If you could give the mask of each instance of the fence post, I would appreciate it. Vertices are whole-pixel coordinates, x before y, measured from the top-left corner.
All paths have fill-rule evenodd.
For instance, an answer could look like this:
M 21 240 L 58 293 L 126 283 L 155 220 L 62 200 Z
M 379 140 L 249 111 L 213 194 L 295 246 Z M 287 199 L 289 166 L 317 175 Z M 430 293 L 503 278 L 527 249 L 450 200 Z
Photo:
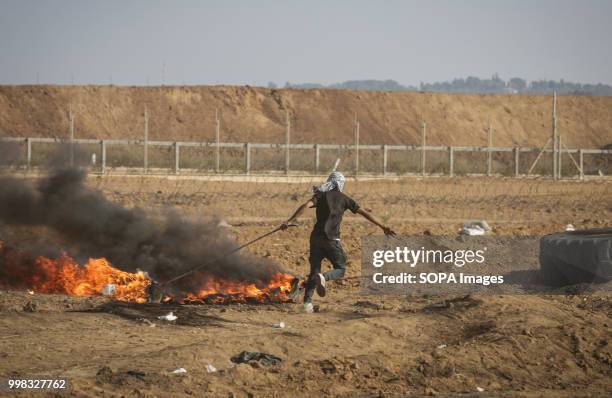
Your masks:
M 558 173 L 558 160 L 557 156 L 558 152 L 557 124 L 556 107 L 557 103 L 556 90 L 553 94 L 553 101 L 552 124 L 552 147 L 553 169 L 552 173 L 553 175 L 553 179 L 556 180 Z
M 215 159 L 215 172 L 219 174 L 220 168 L 220 145 L 219 147 L 220 141 L 220 120 L 218 116 L 218 111 L 216 108 L 215 113 L 215 140 L 216 144 Z
M 426 142 L 426 122 L 422 120 L 422 138 L 421 142 L 422 146 L 421 151 L 421 166 L 422 176 L 426 176 L 426 148 L 425 150 Z
M 174 161 L 175 159 L 174 170 L 175 174 L 177 174 L 179 173 L 180 165 L 180 144 L 177 142 L 175 142 L 174 145 Z
M 454 176 L 454 148 L 451 146 L 448 147 L 449 163 L 449 176 Z
M 359 127 L 360 129 L 359 121 L 357 116 L 357 112 L 355 112 L 355 142 L 354 146 L 355 150 L 355 176 L 358 176 L 359 170 Z
M 26 158 L 27 170 L 29 170 L 31 169 L 32 149 L 32 142 L 30 137 L 26 138 Z
M 559 135 L 558 138 L 558 162 L 558 179 L 561 179 L 562 177 L 562 142 L 561 135 Z
M 74 131 L 74 116 L 71 103 L 69 105 L 69 110 L 70 132 L 70 166 L 73 167 L 74 165 L 74 140 L 75 136 Z
M 487 176 L 491 176 L 492 170 L 492 154 L 491 150 L 492 144 L 492 128 L 490 119 L 489 117 L 488 128 L 488 137 L 487 142 L 488 140 L 487 157 Z
M 315 174 L 318 174 L 319 169 L 320 165 L 320 146 L 319 144 L 315 144 L 314 149 L 315 152 L 314 157 L 314 170 Z
M 285 173 L 289 175 L 290 163 L 290 147 L 289 149 L 290 141 L 290 131 L 291 127 L 288 108 L 287 110 L 286 108 L 286 142 L 285 149 L 286 147 L 285 158 Z
M 383 175 L 387 175 L 388 155 L 388 148 L 386 144 L 385 144 L 383 145 L 382 146 L 382 150 L 383 154 L 382 159 L 382 167 Z
M 584 153 L 582 148 L 580 149 L 579 150 L 579 165 L 580 171 L 579 169 L 580 176 L 580 180 L 584 180 Z
M 101 173 L 104 174 L 105 174 L 106 164 L 106 144 L 105 140 L 101 140 Z
M 514 148 L 514 173 L 515 177 L 518 177 L 519 175 L 519 160 L 520 146 L 519 148 L 518 146 Z
M 250 154 L 251 145 L 250 143 L 246 143 L 244 144 L 245 158 L 245 174 L 248 175 L 250 174 L 251 152 Z
M 148 125 L 149 117 L 147 108 L 145 105 L 144 116 L 144 152 L 143 163 L 144 173 L 146 174 L 148 171 Z

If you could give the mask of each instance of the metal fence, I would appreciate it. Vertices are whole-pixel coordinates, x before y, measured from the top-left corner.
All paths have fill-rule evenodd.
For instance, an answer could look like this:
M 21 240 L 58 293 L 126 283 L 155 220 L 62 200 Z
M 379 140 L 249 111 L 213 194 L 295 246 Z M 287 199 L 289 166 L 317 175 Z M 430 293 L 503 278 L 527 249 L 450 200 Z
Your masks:
M 25 138 L 15 137 L 0 137 L 0 166 L 22 169 L 42 169 L 58 162 L 88 166 L 93 173 L 212 174 L 290 174 L 294 175 L 323 174 L 333 168 L 338 158 L 342 161 L 339 170 L 356 175 L 387 176 L 409 175 L 438 176 L 474 175 L 479 176 L 553 176 L 553 169 L 557 168 L 556 177 L 581 179 L 612 176 L 612 149 L 553 149 L 533 147 L 378 145 L 355 145 L 189 142 L 154 141 L 146 140 Z

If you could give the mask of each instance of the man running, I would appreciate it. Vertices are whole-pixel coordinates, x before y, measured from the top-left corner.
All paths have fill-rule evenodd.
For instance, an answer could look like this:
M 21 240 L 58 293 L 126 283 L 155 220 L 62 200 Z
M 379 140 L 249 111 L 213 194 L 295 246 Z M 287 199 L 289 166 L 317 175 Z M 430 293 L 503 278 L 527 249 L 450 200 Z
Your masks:
M 310 273 L 305 285 L 304 308 L 306 312 L 313 312 L 312 297 L 315 290 L 322 298 L 326 293 L 326 281 L 339 279 L 344 276 L 346 268 L 346 255 L 340 242 L 340 226 L 344 212 L 348 210 L 361 215 L 374 224 L 381 228 L 386 235 L 394 236 L 396 233 L 367 211 L 359 206 L 354 200 L 342 192 L 346 178 L 341 173 L 335 171 L 330 174 L 325 183 L 317 187 L 313 187 L 314 194 L 312 198 L 297 208 L 293 215 L 280 227 L 284 229 L 301 215 L 306 208 L 316 208 L 316 221 L 310 236 Z M 332 262 L 333 269 L 321 274 L 321 262 L 325 258 Z

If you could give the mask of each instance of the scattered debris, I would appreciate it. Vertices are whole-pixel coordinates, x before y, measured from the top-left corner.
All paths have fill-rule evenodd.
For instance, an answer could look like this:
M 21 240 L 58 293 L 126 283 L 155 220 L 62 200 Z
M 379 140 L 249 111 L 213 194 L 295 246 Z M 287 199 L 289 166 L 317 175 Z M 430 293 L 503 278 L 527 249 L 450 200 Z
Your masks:
M 98 371 L 96 374 L 96 379 L 98 383 L 109 383 L 112 381 L 114 374 L 113 370 L 110 367 L 106 366 L 102 366 Z
M 324 374 L 332 374 L 336 372 L 337 368 L 335 364 L 331 361 L 326 359 L 327 360 L 322 360 L 318 363 L 321 369 Z
M 375 310 L 379 310 L 382 308 L 381 305 L 378 304 L 367 300 L 362 300 L 354 303 L 354 306 L 358 307 L 371 309 Z
M 102 294 L 105 296 L 114 296 L 116 293 L 116 286 L 113 284 L 105 284 L 102 290 Z
M 285 323 L 281 321 L 282 322 L 276 323 L 272 326 L 275 328 L 285 328 Z
M 27 290 L 27 293 L 30 295 L 34 295 L 34 291 L 32 290 Z
M 217 225 L 219 227 L 226 228 L 230 228 L 233 226 L 227 222 L 227 221 L 223 219 L 219 221 Z
M 158 283 L 152 280 L 151 281 L 150 285 L 146 288 L 147 300 L 148 303 L 161 303 L 164 297 L 164 292 L 163 290 Z
M 30 301 L 28 301 L 22 308 L 24 312 L 35 312 L 37 309 L 37 304 Z
M 438 346 L 437 345 L 436 349 L 443 349 L 447 347 L 447 344 L 442 344 Z
M 483 392 L 485 391 L 484 388 L 477 386 L 476 389 L 478 392 Z
M 485 234 L 485 231 L 479 227 L 471 227 L 469 228 L 462 228 L 460 232 L 462 234 L 470 236 L 480 236 Z
M 463 328 L 463 334 L 465 339 L 471 339 L 487 333 L 493 332 L 497 326 L 494 320 L 487 320 L 485 321 L 479 321 L 465 325 Z
M 468 220 L 463 223 L 459 232 L 466 235 L 473 236 L 483 235 L 487 232 L 491 231 L 491 228 L 485 220 Z
M 575 231 L 575 227 L 571 224 L 567 224 L 565 227 L 565 231 Z
M 161 316 L 158 317 L 158 319 L 163 320 L 169 321 L 173 321 L 177 319 L 177 316 L 174 315 L 173 312 L 169 312 L 168 314 Z
M 126 375 L 127 375 L 138 378 L 142 380 L 144 380 L 144 376 L 146 376 L 146 373 L 136 370 L 128 370 L 127 372 L 126 370 Z
M 217 369 L 211 364 L 207 364 L 205 368 L 207 372 L 208 373 L 212 373 L 217 372 Z
M 174 374 L 186 374 L 187 372 L 188 371 L 184 368 L 178 368 L 176 369 L 170 373 Z
M 425 311 L 438 310 L 448 309 L 453 308 L 458 309 L 460 308 L 465 309 L 473 307 L 481 304 L 483 302 L 479 299 L 475 299 L 470 294 L 466 295 L 457 297 L 433 303 L 427 305 L 423 308 Z
M 236 355 L 231 358 L 231 361 L 235 363 L 247 363 L 251 361 L 257 361 L 264 365 L 277 365 L 281 363 L 282 359 L 278 357 L 271 354 L 264 353 L 258 352 L 254 352 L 242 351 L 241 353 Z

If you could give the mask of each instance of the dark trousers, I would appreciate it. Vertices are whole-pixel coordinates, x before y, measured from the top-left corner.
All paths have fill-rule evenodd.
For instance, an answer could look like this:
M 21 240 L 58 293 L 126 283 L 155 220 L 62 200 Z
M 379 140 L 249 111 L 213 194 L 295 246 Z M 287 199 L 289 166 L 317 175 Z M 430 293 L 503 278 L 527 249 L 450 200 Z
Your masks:
M 327 237 L 316 235 L 311 235 L 310 240 L 310 254 L 309 258 L 310 266 L 310 273 L 305 285 L 305 290 L 304 303 L 311 302 L 316 286 L 316 275 L 321 272 L 321 263 L 323 259 L 327 259 L 331 262 L 333 269 L 322 274 L 326 281 L 339 279 L 344 276 L 346 268 L 346 255 L 339 241 L 328 239 Z

